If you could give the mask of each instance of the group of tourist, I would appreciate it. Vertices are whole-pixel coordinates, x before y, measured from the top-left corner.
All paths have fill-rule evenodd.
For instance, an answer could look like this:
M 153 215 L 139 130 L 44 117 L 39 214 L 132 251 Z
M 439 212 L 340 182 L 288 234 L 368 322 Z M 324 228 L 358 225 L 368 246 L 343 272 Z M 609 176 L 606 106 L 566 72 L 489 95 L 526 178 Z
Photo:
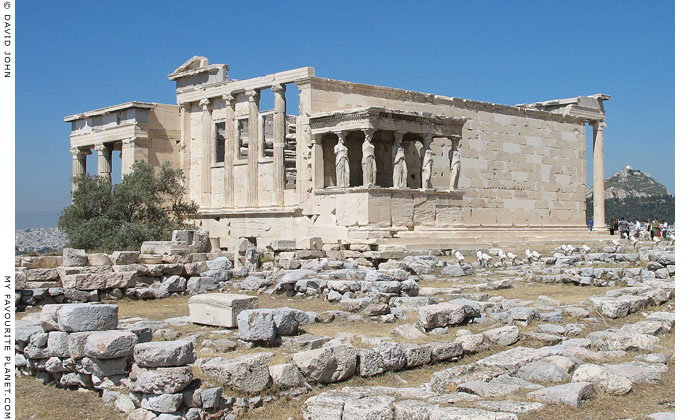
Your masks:
M 636 218 L 634 222 L 623 217 L 619 218 L 610 218 L 609 225 L 609 230 L 611 235 L 619 233 L 621 239 L 629 239 L 634 238 L 639 239 L 646 238 L 646 236 L 643 232 L 649 232 L 649 239 L 656 237 L 659 238 L 666 238 L 669 230 L 669 225 L 666 220 L 662 220 L 661 222 L 656 218 L 642 222 Z

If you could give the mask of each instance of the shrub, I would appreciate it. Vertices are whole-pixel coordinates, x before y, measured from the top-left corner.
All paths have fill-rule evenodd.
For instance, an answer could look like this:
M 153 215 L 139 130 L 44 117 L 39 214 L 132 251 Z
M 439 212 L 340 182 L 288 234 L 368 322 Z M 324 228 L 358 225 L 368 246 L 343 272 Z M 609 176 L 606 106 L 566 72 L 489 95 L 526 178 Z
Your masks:
M 196 227 L 184 222 L 198 212 L 198 204 L 184 202 L 183 171 L 173 169 L 169 162 L 165 162 L 156 174 L 152 165 L 142 162 L 135 162 L 130 173 L 124 176 L 122 183 L 113 187 L 104 179 L 96 176 L 85 175 L 74 178 L 77 187 L 72 197 L 72 204 L 63 209 L 58 224 L 59 228 L 67 234 L 70 247 L 105 251 L 138 249 L 143 241 L 154 240 L 169 240 L 174 229 L 193 229 Z

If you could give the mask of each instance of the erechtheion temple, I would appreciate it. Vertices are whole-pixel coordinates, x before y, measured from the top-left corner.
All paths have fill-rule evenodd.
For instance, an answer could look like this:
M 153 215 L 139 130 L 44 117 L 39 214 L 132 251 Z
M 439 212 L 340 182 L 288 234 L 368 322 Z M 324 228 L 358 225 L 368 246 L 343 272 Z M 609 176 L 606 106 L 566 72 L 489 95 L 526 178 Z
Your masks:
M 233 248 L 240 237 L 251 238 L 260 248 L 274 241 L 319 239 L 324 244 L 374 244 L 380 247 L 454 244 L 482 240 L 521 240 L 528 238 L 559 238 L 590 235 L 585 221 L 586 125 L 593 127 L 594 230 L 605 229 L 603 151 L 604 107 L 608 95 L 600 94 L 511 106 L 316 77 L 314 68 L 306 67 L 244 80 L 228 80 L 228 65 L 210 64 L 205 57 L 193 57 L 167 77 L 176 83 L 177 105 L 132 102 L 65 117 L 72 125 L 70 139 L 74 175 L 86 173 L 86 156 L 94 148 L 98 155 L 98 174 L 110 180 L 113 151 L 121 151 L 122 173 L 126 173 L 134 161 L 143 160 L 157 166 L 167 160 L 184 171 L 188 198 L 200 204 L 198 225 L 220 239 L 220 248 Z M 299 91 L 299 115 L 286 114 L 286 86 L 293 83 Z M 273 95 L 274 109 L 260 112 L 260 98 Z

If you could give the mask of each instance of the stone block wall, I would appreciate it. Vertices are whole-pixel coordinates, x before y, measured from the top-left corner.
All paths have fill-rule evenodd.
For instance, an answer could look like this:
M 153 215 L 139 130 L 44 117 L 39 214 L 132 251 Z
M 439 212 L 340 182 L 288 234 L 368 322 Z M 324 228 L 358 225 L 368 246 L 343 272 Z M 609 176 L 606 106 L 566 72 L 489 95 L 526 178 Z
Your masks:
M 311 112 L 325 112 L 351 108 L 370 106 L 467 118 L 461 142 L 462 169 L 458 189 L 464 193 L 462 225 L 467 226 L 562 226 L 579 227 L 585 225 L 585 134 L 583 125 L 575 120 L 541 112 L 527 111 L 518 108 L 394 89 L 319 78 L 311 78 Z M 435 170 L 432 180 L 436 187 L 447 189 L 448 140 L 439 138 L 432 143 Z

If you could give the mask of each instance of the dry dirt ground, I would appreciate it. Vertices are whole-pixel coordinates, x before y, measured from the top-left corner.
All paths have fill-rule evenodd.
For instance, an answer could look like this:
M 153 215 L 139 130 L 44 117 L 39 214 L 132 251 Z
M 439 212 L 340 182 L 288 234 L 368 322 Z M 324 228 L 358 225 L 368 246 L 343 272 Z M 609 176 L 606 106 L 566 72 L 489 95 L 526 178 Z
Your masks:
M 541 410 L 520 416 L 520 420 L 566 419 L 570 420 L 609 419 L 644 419 L 647 414 L 662 411 L 674 411 L 675 407 L 675 331 L 662 336 L 659 351 L 673 356 L 669 365 L 669 370 L 658 384 L 636 384 L 629 395 L 615 396 L 599 393 L 578 409 L 555 405 L 545 405 Z M 97 393 L 59 389 L 52 385 L 44 385 L 32 377 L 19 377 L 17 381 L 17 420 L 39 419 L 72 420 L 125 419 L 110 407 L 104 406 Z M 497 348 L 467 357 L 456 362 L 425 366 L 399 372 L 389 372 L 374 378 L 365 379 L 357 377 L 327 387 L 314 385 L 312 393 L 290 401 L 284 400 L 253 411 L 242 418 L 257 420 L 283 420 L 291 417 L 296 420 L 301 418 L 301 406 L 306 398 L 326 390 L 349 386 L 387 386 L 410 387 L 429 382 L 433 373 L 439 370 L 475 361 L 506 348 Z M 566 304 L 577 303 L 592 295 L 603 295 L 608 288 L 532 283 L 517 283 L 515 288 L 487 292 L 491 295 L 532 300 L 541 295 L 547 295 Z M 119 318 L 140 317 L 156 320 L 188 315 L 187 302 L 189 297 L 172 297 L 155 301 L 119 301 Z M 370 337 L 392 336 L 391 329 L 403 323 L 387 324 L 370 322 L 358 323 L 338 321 L 328 324 L 314 324 L 306 326 L 304 332 L 332 336 L 338 333 L 349 332 Z M 326 302 L 322 299 L 288 298 L 281 296 L 259 295 L 259 308 L 288 306 L 308 311 L 322 312 L 338 309 L 338 305 Z M 285 355 L 280 348 L 246 350 L 239 348 L 235 351 L 219 354 L 203 354 L 204 357 L 235 357 L 245 352 L 260 351 L 273 351 L 276 355 L 269 364 L 282 363 Z M 449 328 L 449 334 L 417 340 L 405 340 L 395 336 L 397 342 L 415 342 L 452 340 L 460 328 L 476 331 L 487 328 L 476 325 Z M 601 321 L 594 329 L 617 327 L 643 319 L 643 315 L 639 312 L 622 319 Z M 175 328 L 182 333 L 219 331 L 215 328 L 190 325 Z M 420 287 L 452 287 L 448 282 L 419 282 Z M 672 300 L 658 308 L 648 308 L 647 312 L 658 310 L 673 310 L 676 303 Z M 407 323 L 416 322 L 416 312 L 407 312 Z M 640 353 L 631 352 L 616 363 L 632 359 Z M 536 331 L 536 324 L 520 328 L 521 332 Z M 539 346 L 526 340 L 522 340 L 514 345 Z M 579 321 L 564 316 L 563 323 Z M 583 336 L 592 331 L 591 327 L 585 330 Z M 355 342 L 361 347 L 366 343 Z

